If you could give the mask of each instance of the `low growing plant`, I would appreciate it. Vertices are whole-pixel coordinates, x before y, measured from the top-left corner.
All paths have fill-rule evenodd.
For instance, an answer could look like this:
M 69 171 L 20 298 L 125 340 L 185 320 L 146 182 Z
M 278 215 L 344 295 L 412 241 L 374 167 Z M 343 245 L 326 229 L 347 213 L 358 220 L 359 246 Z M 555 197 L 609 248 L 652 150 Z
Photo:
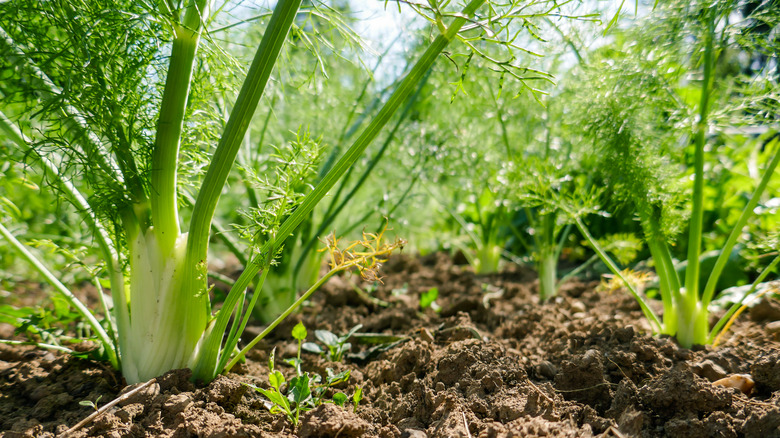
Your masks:
M 87 407 L 91 407 L 93 410 L 97 411 L 98 409 L 98 405 L 97 405 L 102 397 L 102 395 L 101 395 L 97 397 L 95 401 L 87 400 L 83 400 L 79 402 L 79 405 Z
M 301 353 L 307 333 L 305 326 L 300 322 L 293 328 L 292 335 L 298 342 L 297 357 L 285 361 L 295 368 L 295 376 L 288 381 L 280 371 L 275 369 L 275 350 L 271 352 L 268 365 L 269 369 L 268 381 L 270 389 L 261 388 L 253 385 L 247 385 L 264 395 L 270 402 L 270 413 L 283 413 L 293 425 L 298 426 L 300 414 L 315 408 L 323 403 L 331 402 L 343 407 L 350 398 L 342 392 L 335 392 L 330 401 L 325 398 L 328 390 L 349 380 L 350 374 L 349 370 L 334 374 L 331 368 L 326 369 L 327 375 L 324 379 L 320 375 L 302 371 Z M 350 399 L 356 408 L 362 398 L 362 391 L 358 386 Z
M 437 312 L 441 310 L 440 306 L 435 302 L 439 295 L 439 291 L 437 287 L 433 287 L 425 291 L 420 294 L 420 308 L 423 309 L 430 308 Z
M 303 344 L 303 349 L 312 353 L 324 355 L 328 361 L 335 362 L 340 362 L 344 354 L 348 352 L 352 345 L 348 340 L 362 328 L 362 324 L 358 324 L 343 336 L 338 336 L 327 330 L 315 329 L 315 338 L 323 344 L 325 348 L 320 347 L 318 344 L 310 342 Z

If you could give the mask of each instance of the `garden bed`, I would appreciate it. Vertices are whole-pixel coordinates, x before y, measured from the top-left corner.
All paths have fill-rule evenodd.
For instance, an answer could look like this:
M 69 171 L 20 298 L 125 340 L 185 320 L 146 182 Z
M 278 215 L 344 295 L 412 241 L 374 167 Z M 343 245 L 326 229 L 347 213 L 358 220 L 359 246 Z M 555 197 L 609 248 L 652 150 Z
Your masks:
M 780 319 L 780 305 L 766 300 L 738 321 L 718 348 L 680 349 L 672 339 L 651 337 L 638 305 L 627 293 L 597 291 L 598 282 L 571 282 L 563 286 L 560 296 L 545 304 L 538 305 L 535 273 L 515 266 L 498 275 L 478 276 L 441 253 L 421 258 L 395 257 L 383 268 L 384 282 L 371 296 L 356 292 L 349 279 L 333 278 L 297 316 L 284 323 L 251 353 L 248 361 L 206 386 L 190 383 L 187 370 L 172 371 L 69 436 L 169 436 L 390 437 L 675 436 L 763 437 L 780 436 L 780 346 L 768 323 Z M 25 347 L 2 345 L 0 349 L 0 429 L 3 437 L 58 436 L 90 414 L 93 408 L 78 404 L 83 400 L 97 401 L 98 407 L 116 398 L 124 389 L 121 375 L 104 365 Z M 325 369 L 351 370 L 350 380 L 340 388 L 347 394 L 361 386 L 364 396 L 357 410 L 327 403 L 303 415 L 297 429 L 282 415 L 269 413 L 264 397 L 241 383 L 267 387 L 268 360 L 271 347 L 277 347 L 277 369 L 290 376 L 295 372 L 278 358 L 296 356 L 297 344 L 289 334 L 298 319 L 307 325 L 310 341 L 315 328 L 343 334 L 359 323 L 362 331 L 403 337 L 381 353 L 367 354 L 370 347 L 353 341 L 352 351 L 341 363 L 329 363 L 316 354 L 303 353 L 304 369 L 325 375 Z M 750 395 L 711 382 L 736 374 L 750 374 L 756 385 Z M 419 307 L 419 296 L 436 286 L 440 311 Z

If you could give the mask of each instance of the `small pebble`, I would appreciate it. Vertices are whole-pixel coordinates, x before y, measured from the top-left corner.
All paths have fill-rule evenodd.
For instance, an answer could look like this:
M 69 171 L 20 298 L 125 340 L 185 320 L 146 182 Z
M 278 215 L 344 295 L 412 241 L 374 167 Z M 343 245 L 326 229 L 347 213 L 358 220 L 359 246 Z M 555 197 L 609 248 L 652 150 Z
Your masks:
M 545 360 L 540 363 L 536 366 L 536 372 L 538 376 L 543 377 L 550 380 L 553 380 L 557 372 L 555 365 L 550 362 Z
M 590 349 L 585 352 L 581 358 L 581 364 L 586 367 L 589 366 L 594 365 L 600 362 L 601 355 L 599 351 L 594 349 Z
M 420 334 L 420 339 L 426 342 L 430 343 L 434 343 L 434 337 L 431 333 L 427 328 L 422 328 L 420 331 L 419 336 Z
M 418 429 L 405 429 L 401 435 L 402 438 L 427 438 L 427 434 L 423 431 Z
M 571 304 L 571 310 L 573 313 L 577 313 L 586 312 L 586 307 L 584 303 L 578 300 L 574 300 Z
M 754 382 L 751 376 L 747 374 L 734 374 L 732 375 L 714 382 L 712 383 L 715 385 L 723 386 L 732 388 L 736 388 L 748 396 L 750 394 L 754 386 Z
M 765 325 L 766 330 L 770 333 L 775 334 L 779 334 L 780 332 L 780 320 L 776 321 L 774 321 L 769 323 Z

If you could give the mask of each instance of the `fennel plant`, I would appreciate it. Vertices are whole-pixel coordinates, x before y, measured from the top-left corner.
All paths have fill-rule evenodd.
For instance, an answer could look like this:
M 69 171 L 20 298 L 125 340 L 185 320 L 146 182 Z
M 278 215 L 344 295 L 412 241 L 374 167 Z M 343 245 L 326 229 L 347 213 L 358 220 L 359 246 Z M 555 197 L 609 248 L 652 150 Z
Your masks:
M 282 245 L 358 158 L 410 96 L 444 49 L 456 39 L 477 54 L 481 44 L 497 39 L 497 31 L 523 11 L 545 16 L 554 2 L 494 4 L 484 8 L 485 0 L 471 0 L 463 6 L 448 3 L 410 4 L 432 23 L 433 40 L 349 147 L 296 206 L 279 203 L 275 223 L 257 225 L 265 230 L 219 311 L 212 312 L 207 280 L 208 247 L 215 211 L 247 131 L 291 28 L 300 36 L 303 29 L 295 25 L 302 0 L 277 1 L 234 103 L 222 106 L 227 120 L 201 120 L 206 112 L 191 100 L 209 79 L 229 64 L 212 63 L 200 56 L 225 53 L 209 36 L 216 12 L 209 0 L 147 2 L 59 1 L 43 4 L 26 0 L 13 0 L 0 4 L 0 53 L 11 78 L 3 77 L 3 94 L 14 98 L 3 105 L 0 126 L 6 140 L 11 141 L 33 166 L 46 171 L 52 188 L 80 212 L 102 256 L 104 266 L 100 276 L 109 282 L 111 294 L 110 313 L 101 321 L 1 222 L 0 233 L 88 322 L 113 366 L 121 370 L 128 384 L 147 380 L 174 368 L 191 367 L 196 380 L 209 381 L 234 364 L 257 340 L 251 342 L 237 355 L 233 354 L 259 294 L 246 299 L 247 289 L 263 271 L 256 285 L 260 289 Z M 179 186 L 191 155 L 183 145 L 206 149 L 211 154 L 199 164 L 206 169 L 184 223 Z M 512 58 L 495 64 L 509 73 L 522 70 Z M 321 284 L 323 278 L 267 329 L 266 333 Z M 375 257 L 386 249 L 378 244 L 365 257 Z M 209 137 L 205 124 L 213 123 L 218 134 Z M 328 276 L 349 266 L 333 266 Z
M 763 153 L 765 164 L 726 239 L 703 288 L 699 283 L 704 232 L 704 212 L 707 171 L 704 160 L 708 149 L 720 147 L 710 130 L 722 134 L 728 129 L 771 123 L 778 93 L 777 75 L 744 76 L 730 77 L 718 72 L 715 66 L 727 47 L 736 45 L 730 36 L 753 17 L 732 25 L 729 18 L 735 11 L 730 4 L 702 2 L 672 2 L 658 11 L 661 31 L 651 36 L 653 44 L 634 46 L 607 54 L 615 58 L 604 61 L 589 73 L 596 99 L 587 100 L 589 119 L 585 122 L 586 130 L 602 159 L 600 170 L 607 185 L 616 196 L 631 205 L 642 227 L 659 279 L 659 289 L 663 304 L 663 316 L 659 317 L 644 298 L 625 279 L 617 266 L 607 255 L 591 234 L 581 216 L 576 217 L 577 227 L 614 274 L 622 279 L 639 303 L 655 332 L 675 336 L 684 347 L 712 342 L 741 303 L 744 296 L 714 326 L 710 327 L 710 305 L 716 293 L 716 285 L 746 224 L 754 212 L 773 176 L 780 160 L 779 138 L 776 130 L 769 128 L 752 141 Z M 682 80 L 687 72 L 679 60 L 682 35 L 691 35 L 695 41 L 693 59 L 701 65 L 695 85 L 689 87 Z M 691 206 L 687 229 L 687 268 L 683 277 L 678 274 L 673 257 L 673 243 L 680 232 L 688 200 Z M 692 186 L 687 190 L 668 157 L 676 153 L 676 145 L 688 146 L 692 153 Z M 729 107 L 725 100 L 731 87 L 743 94 L 737 107 Z M 659 69 L 646 63 L 648 53 L 668 55 Z M 770 40 L 764 40 L 765 51 L 775 47 Z M 684 246 L 686 239 L 677 239 Z

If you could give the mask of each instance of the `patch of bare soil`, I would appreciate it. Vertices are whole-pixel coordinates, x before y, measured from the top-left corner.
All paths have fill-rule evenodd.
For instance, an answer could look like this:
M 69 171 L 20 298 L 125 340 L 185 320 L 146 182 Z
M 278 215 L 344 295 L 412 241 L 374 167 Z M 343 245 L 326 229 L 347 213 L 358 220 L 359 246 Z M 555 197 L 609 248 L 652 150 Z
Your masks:
M 736 324 L 721 347 L 684 349 L 668 338 L 654 338 L 631 296 L 596 292 L 594 283 L 571 282 L 552 303 L 538 304 L 535 273 L 515 266 L 498 275 L 478 276 L 441 254 L 415 259 L 396 257 L 384 267 L 385 282 L 371 297 L 357 292 L 348 279 L 334 278 L 301 313 L 279 327 L 271 337 L 260 344 L 247 362 L 207 385 L 190 383 L 188 370 L 169 372 L 69 436 L 76 437 L 416 437 L 693 437 L 780 437 L 780 346 L 768 323 L 780 319 L 775 303 L 766 302 Z M 93 408 L 79 405 L 80 400 L 98 400 L 99 406 L 127 392 L 120 375 L 103 365 L 22 347 L 0 346 L 0 428 L 2 437 L 57 437 L 91 413 Z M 350 380 L 338 388 L 349 394 L 359 385 L 365 396 L 357 409 L 327 403 L 302 415 L 296 428 L 281 414 L 271 414 L 263 397 L 242 383 L 267 387 L 269 349 L 277 347 L 277 368 L 290 378 L 294 369 L 282 365 L 278 356 L 293 357 L 298 345 L 290 340 L 290 330 L 299 319 L 307 326 L 312 342 L 314 329 L 325 329 L 341 335 L 360 323 L 363 331 L 403 337 L 391 346 L 362 345 L 353 337 L 351 351 L 342 363 L 330 363 L 315 354 L 303 353 L 304 369 L 324 375 L 326 368 L 351 371 Z M 712 383 L 735 374 L 749 374 L 756 383 L 751 394 Z M 440 310 L 420 309 L 419 296 L 436 286 Z

